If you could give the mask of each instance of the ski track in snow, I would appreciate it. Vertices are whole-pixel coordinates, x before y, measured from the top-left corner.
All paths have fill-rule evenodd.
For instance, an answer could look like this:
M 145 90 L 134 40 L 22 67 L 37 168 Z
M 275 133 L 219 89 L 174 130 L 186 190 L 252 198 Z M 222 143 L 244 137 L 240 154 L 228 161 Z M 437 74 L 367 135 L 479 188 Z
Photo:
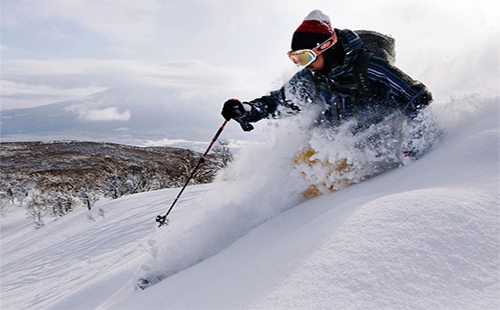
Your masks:
M 16 220 L 17 228 L 6 219 L 2 221 L 1 309 L 207 309 L 325 309 L 499 309 L 499 182 L 498 99 L 464 99 L 436 106 L 438 118 L 446 134 L 438 146 L 420 160 L 336 193 L 320 197 L 298 204 L 299 184 L 283 171 L 292 158 L 277 160 L 272 158 L 286 153 L 302 143 L 292 131 L 290 140 L 278 139 L 241 157 L 259 156 L 254 167 L 239 166 L 233 173 L 244 177 L 260 172 L 254 179 L 189 187 L 171 214 L 171 225 L 160 229 L 155 228 L 154 218 L 167 210 L 179 189 L 170 189 L 134 195 L 111 201 L 100 201 L 97 206 L 105 210 L 105 218 L 93 214 L 95 221 L 88 221 L 86 210 L 80 209 L 35 231 L 25 220 Z M 167 278 L 144 291 L 135 290 L 134 286 L 136 277 L 155 273 L 166 274 Z M 250 158 L 243 158 L 237 165 L 249 162 Z M 257 156 L 262 149 L 270 153 Z
M 93 213 L 94 222 L 87 219 L 88 212 L 82 208 L 64 217 L 47 224 L 44 228 L 33 231 L 31 225 L 17 235 L 2 234 L 2 307 L 9 309 L 28 309 L 48 305 L 61 297 L 61 283 L 65 294 L 71 295 L 71 291 L 77 291 L 100 282 L 99 277 L 104 279 L 111 274 L 121 274 L 120 269 L 128 270 L 138 268 L 132 264 L 144 251 L 140 249 L 155 231 L 154 218 L 168 207 L 177 193 L 177 189 L 169 189 L 151 193 L 145 193 L 124 197 L 116 201 L 99 202 L 94 209 L 101 207 L 105 212 L 105 218 Z M 184 200 L 179 205 L 191 200 L 205 190 L 203 186 L 186 189 Z M 122 285 L 104 283 L 100 288 L 112 292 Z M 32 287 L 31 294 L 36 293 L 32 298 L 26 298 L 26 287 Z M 123 277 L 122 281 L 128 281 L 127 277 Z

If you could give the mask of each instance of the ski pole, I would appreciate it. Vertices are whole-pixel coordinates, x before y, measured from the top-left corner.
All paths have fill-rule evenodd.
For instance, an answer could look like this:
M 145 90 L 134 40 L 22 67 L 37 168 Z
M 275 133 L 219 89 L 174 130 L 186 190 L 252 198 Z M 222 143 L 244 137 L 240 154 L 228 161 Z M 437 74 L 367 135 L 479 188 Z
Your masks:
M 158 222 L 160 227 L 164 225 L 168 225 L 168 222 L 167 217 L 186 188 L 197 170 L 205 160 L 205 158 L 208 153 L 222 132 L 229 120 L 225 120 L 213 138 L 210 144 L 203 155 L 202 155 L 193 171 L 180 191 L 165 215 L 158 215 L 156 218 L 156 222 Z

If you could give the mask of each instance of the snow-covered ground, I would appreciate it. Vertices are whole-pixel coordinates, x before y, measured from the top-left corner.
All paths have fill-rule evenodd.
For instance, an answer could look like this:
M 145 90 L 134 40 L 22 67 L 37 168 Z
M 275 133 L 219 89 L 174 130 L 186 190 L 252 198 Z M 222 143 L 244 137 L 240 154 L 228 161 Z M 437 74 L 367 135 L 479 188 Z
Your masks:
M 305 141 L 293 131 L 276 135 L 267 142 L 239 152 L 232 168 L 214 184 L 188 187 L 170 216 L 171 225 L 157 229 L 154 219 L 169 207 L 180 189 L 168 189 L 99 202 L 90 221 L 88 212 L 82 208 L 37 230 L 24 217 L 22 210 L 11 209 L 1 223 L 1 309 L 432 309 L 500 309 L 500 289 L 499 98 L 468 97 L 435 104 L 433 111 L 444 133 L 438 145 L 421 159 L 340 191 L 301 202 L 300 189 L 304 180 L 292 167 L 293 153 Z M 136 287 L 136 279 L 152 275 L 160 275 L 163 280 L 143 291 Z M 98 214 L 97 208 L 104 210 L 104 218 Z

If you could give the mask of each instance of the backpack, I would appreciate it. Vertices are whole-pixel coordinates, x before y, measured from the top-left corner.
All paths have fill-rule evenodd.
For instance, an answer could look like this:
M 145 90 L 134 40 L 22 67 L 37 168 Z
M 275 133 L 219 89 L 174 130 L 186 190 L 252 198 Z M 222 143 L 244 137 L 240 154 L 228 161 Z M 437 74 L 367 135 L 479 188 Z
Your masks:
M 384 59 L 389 62 L 389 64 L 394 65 L 396 56 L 395 47 L 395 39 L 393 38 L 375 31 L 367 30 L 356 30 L 355 33 L 360 37 L 363 42 L 363 46 L 354 63 L 354 78 L 355 80 L 361 95 L 366 98 L 372 98 L 374 94 L 374 91 L 368 77 L 368 63 L 371 57 L 374 56 Z
M 357 30 L 353 32 L 355 32 L 361 39 L 363 43 L 363 48 L 367 51 L 378 57 L 386 60 L 392 65 L 394 65 L 396 57 L 395 44 L 395 39 L 387 35 L 382 34 L 378 32 L 369 30 Z

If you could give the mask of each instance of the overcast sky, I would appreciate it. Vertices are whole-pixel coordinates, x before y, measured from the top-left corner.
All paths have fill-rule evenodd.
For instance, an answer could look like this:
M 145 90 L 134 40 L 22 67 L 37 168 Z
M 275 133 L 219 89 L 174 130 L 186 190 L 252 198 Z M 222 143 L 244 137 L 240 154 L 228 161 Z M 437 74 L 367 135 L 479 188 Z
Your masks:
M 295 69 L 286 56 L 293 32 L 312 9 L 320 9 L 330 17 L 335 28 L 372 29 L 391 35 L 396 39 L 397 53 L 397 65 L 416 79 L 421 80 L 440 98 L 476 92 L 498 94 L 499 78 L 499 11 L 497 1 L 475 0 L 462 1 L 444 0 L 362 0 L 315 1 L 311 0 L 226 0 L 1 0 L 1 109 L 7 109 L 36 106 L 84 96 L 112 87 L 150 85 L 191 89 L 217 89 L 224 98 L 247 96 L 246 100 L 280 86 Z

